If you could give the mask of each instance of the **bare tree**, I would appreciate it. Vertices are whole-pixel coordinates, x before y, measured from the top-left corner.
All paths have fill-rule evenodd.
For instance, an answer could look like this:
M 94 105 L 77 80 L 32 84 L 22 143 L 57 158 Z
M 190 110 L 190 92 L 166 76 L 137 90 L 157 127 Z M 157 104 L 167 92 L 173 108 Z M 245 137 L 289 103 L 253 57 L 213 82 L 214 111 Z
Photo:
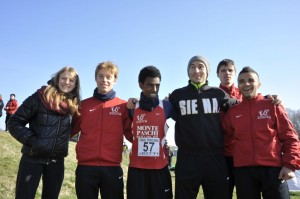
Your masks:
M 289 117 L 300 138 L 300 110 L 293 110 L 288 108 L 286 109 Z

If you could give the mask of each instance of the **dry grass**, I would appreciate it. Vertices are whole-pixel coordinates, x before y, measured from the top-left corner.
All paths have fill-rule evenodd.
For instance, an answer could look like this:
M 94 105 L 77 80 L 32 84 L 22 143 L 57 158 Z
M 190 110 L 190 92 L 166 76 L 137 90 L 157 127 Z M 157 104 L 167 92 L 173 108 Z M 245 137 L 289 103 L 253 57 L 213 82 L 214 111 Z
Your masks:
M 9 133 L 4 132 L 0 132 L 0 165 L 0 199 L 10 199 L 14 198 L 15 187 L 15 183 L 18 169 L 19 162 L 21 155 L 20 149 L 22 145 L 15 140 L 15 139 L 11 137 Z M 61 199 L 72 199 L 76 198 L 76 195 L 74 187 L 75 183 L 75 169 L 77 164 L 76 160 L 75 151 L 75 143 L 71 141 L 69 155 L 66 159 L 65 164 L 65 175 L 63 184 L 60 196 Z M 41 198 L 41 184 L 38 189 L 36 194 L 36 198 Z

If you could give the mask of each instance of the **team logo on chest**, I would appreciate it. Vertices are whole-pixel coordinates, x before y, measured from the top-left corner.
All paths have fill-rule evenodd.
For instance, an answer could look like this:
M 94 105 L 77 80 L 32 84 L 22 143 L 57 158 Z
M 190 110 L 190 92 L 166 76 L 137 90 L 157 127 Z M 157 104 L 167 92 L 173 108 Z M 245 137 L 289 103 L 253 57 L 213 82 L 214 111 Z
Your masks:
M 145 123 L 148 121 L 145 119 L 145 115 L 147 114 L 139 114 L 135 117 L 137 117 L 137 119 L 136 123 Z
M 259 114 L 257 118 L 258 119 L 271 119 L 271 116 L 269 114 L 269 109 L 264 109 L 266 110 L 261 110 L 260 109 Z
M 121 112 L 119 112 L 120 108 L 121 107 L 117 106 L 115 107 L 111 107 L 111 112 L 108 114 L 113 115 L 121 115 Z

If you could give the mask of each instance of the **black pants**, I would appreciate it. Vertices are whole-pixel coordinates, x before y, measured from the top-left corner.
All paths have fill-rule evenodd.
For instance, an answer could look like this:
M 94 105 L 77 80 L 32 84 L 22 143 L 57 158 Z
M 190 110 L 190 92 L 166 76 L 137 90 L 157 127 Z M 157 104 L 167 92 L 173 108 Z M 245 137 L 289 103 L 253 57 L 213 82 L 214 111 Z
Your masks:
M 190 156 L 178 156 L 175 169 L 175 199 L 184 199 L 197 198 L 197 197 L 201 184 L 205 198 L 214 199 L 228 199 L 228 179 L 226 162 L 223 154 L 216 155 L 212 155 Z
M 130 199 L 172 199 L 173 196 L 172 191 L 172 184 L 170 172 L 167 166 L 161 169 L 143 169 L 128 167 L 127 190 L 127 198 Z
M 16 187 L 16 199 L 34 199 L 41 177 L 43 182 L 42 189 L 42 199 L 57 199 L 60 191 L 64 176 L 64 159 L 56 160 L 58 161 L 47 164 L 42 162 L 38 162 L 38 160 L 30 160 L 24 156 L 22 156 L 19 166 Z
M 170 169 L 172 166 L 172 157 L 174 156 L 168 156 L 168 165 Z
M 235 182 L 234 177 L 234 170 L 233 157 L 231 156 L 225 156 L 226 164 L 227 164 L 227 168 L 229 179 L 229 185 L 228 183 L 229 187 L 228 187 L 229 189 L 229 198 L 232 199 Z
M 92 166 L 78 165 L 76 169 L 76 181 L 75 185 L 76 187 L 76 192 L 78 199 L 98 199 L 99 191 L 100 189 L 101 199 L 124 199 L 124 192 L 123 171 L 120 166 Z
M 5 127 L 5 131 L 8 131 L 8 127 L 7 129 L 8 125 L 8 121 L 11 116 L 11 114 L 6 114 L 5 124 L 6 126 Z
M 280 173 L 281 168 L 275 167 L 238 167 L 234 169 L 236 186 L 237 198 L 240 199 L 260 199 L 262 194 L 263 199 L 289 199 L 289 192 L 287 182 L 283 180 L 278 179 L 279 171 Z

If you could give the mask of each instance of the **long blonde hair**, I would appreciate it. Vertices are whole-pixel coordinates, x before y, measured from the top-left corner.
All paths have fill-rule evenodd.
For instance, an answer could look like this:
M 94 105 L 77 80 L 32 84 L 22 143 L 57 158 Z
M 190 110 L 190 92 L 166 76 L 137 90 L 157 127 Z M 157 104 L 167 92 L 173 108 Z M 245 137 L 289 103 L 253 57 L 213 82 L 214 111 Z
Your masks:
M 67 67 L 64 67 L 55 74 L 53 75 L 44 92 L 44 95 L 47 102 L 53 105 L 58 109 L 61 107 L 59 106 L 62 101 L 68 104 L 69 108 L 69 111 L 71 115 L 80 115 L 78 108 L 79 107 L 80 99 L 80 82 L 79 77 L 77 72 L 74 68 L 70 66 L 65 66 Z M 74 88 L 71 92 L 67 93 L 60 92 L 58 84 L 59 84 L 59 81 L 60 75 L 66 71 L 70 72 L 73 77 L 74 77 L 76 82 Z

